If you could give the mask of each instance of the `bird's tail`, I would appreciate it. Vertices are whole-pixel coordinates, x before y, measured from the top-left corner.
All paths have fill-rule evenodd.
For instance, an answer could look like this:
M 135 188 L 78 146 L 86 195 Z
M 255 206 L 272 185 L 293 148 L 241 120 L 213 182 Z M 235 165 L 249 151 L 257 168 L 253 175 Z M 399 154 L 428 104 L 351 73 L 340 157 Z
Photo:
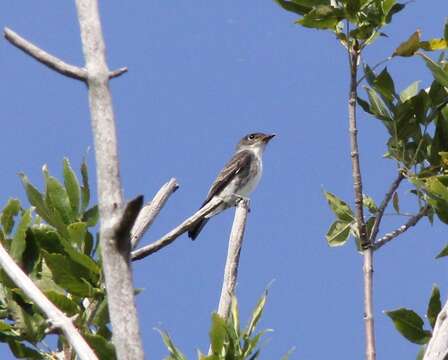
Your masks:
M 204 218 L 202 219 L 188 231 L 188 236 L 192 239 L 190 240 L 195 240 L 203 228 L 209 220 L 208 218 Z

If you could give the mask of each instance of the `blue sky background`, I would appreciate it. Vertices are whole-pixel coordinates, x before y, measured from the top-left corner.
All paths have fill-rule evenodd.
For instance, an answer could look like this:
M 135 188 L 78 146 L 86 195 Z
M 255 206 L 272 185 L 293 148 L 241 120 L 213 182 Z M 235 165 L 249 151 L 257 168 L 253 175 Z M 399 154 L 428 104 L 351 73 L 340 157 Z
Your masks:
M 129 73 L 111 83 L 118 130 L 123 187 L 127 199 L 143 192 L 148 200 L 172 176 L 182 185 L 169 201 L 143 242 L 149 244 L 197 209 L 220 168 L 227 161 L 240 137 L 253 130 L 278 133 L 266 152 L 263 179 L 254 195 L 241 261 L 237 291 L 243 320 L 247 317 L 266 285 L 275 278 L 260 328 L 274 328 L 262 352 L 262 359 L 278 359 L 293 346 L 297 348 L 291 359 L 361 359 L 364 355 L 362 260 L 352 242 L 339 249 L 328 248 L 324 236 L 333 218 L 322 194 L 323 187 L 351 201 L 352 186 L 347 123 L 348 64 L 344 50 L 329 33 L 304 29 L 293 24 L 295 16 L 280 9 L 273 1 L 110 1 L 100 2 L 110 68 L 129 66 Z M 85 85 L 52 72 L 2 40 L 0 44 L 0 117 L 2 121 L 0 183 L 0 203 L 12 196 L 25 200 L 17 174 L 21 170 L 41 186 L 41 166 L 47 162 L 51 171 L 60 175 L 63 156 L 68 156 L 76 167 L 92 143 Z M 165 250 L 135 264 L 135 286 L 146 289 L 137 299 L 147 359 L 161 359 L 168 353 L 154 327 L 166 328 L 184 353 L 193 360 L 197 348 L 207 351 L 210 314 L 217 308 L 233 210 L 211 220 L 194 244 L 185 235 Z M 378 359 L 414 359 L 418 348 L 400 336 L 382 311 L 405 306 L 424 314 L 433 282 L 439 284 L 445 300 L 447 261 L 433 258 L 446 243 L 446 226 L 437 221 L 432 228 L 425 219 L 413 230 L 383 248 L 375 255 L 375 313 Z M 0 26 L 7 26 L 69 63 L 83 65 L 74 1 L 39 1 L 3 0 L 0 6 Z M 419 27 L 425 38 L 440 37 L 447 12 L 446 0 L 419 1 L 411 2 L 386 30 L 390 38 L 380 38 L 366 53 L 366 61 L 373 64 L 391 54 L 395 47 Z M 394 175 L 395 164 L 383 158 L 386 136 L 381 124 L 360 112 L 359 122 L 364 191 L 380 202 Z M 431 76 L 420 59 L 396 59 L 388 65 L 399 90 L 418 78 L 427 87 Z M 399 226 L 405 219 L 388 216 L 380 233 Z M 411 196 L 404 191 L 401 196 L 405 211 L 415 211 Z M 0 345 L 0 359 L 11 359 L 7 345 Z M 93 175 L 93 150 L 87 154 Z

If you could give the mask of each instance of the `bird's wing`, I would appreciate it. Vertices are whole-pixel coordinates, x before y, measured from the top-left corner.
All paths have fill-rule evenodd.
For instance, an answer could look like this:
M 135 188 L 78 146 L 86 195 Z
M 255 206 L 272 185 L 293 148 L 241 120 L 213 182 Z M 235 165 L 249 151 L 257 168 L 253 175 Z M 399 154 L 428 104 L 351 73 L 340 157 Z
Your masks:
M 236 174 L 249 165 L 252 157 L 253 156 L 250 151 L 244 151 L 244 150 L 236 153 L 220 172 L 211 187 L 208 194 L 206 199 L 202 205 L 203 206 L 211 200 L 214 196 L 218 194 L 229 184 Z

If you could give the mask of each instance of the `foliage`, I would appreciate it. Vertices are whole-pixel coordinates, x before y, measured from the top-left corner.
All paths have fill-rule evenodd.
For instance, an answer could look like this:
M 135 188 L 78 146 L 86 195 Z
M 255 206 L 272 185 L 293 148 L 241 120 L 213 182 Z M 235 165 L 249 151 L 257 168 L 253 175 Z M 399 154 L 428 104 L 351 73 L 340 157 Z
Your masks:
M 211 327 L 209 333 L 211 348 L 209 355 L 205 355 L 198 350 L 198 360 L 257 360 L 260 354 L 259 342 L 264 335 L 272 330 L 268 329 L 256 333 L 255 330 L 263 312 L 267 297 L 267 292 L 266 290 L 255 307 L 247 325 L 244 329 L 240 329 L 240 318 L 236 296 L 232 298 L 231 310 L 227 320 L 214 313 L 212 314 L 211 323 Z M 175 345 L 166 331 L 158 330 L 162 337 L 162 339 L 169 352 L 169 356 L 164 360 L 186 360 L 186 358 L 182 353 Z M 281 360 L 285 360 L 289 359 L 290 351 Z
M 407 340 L 416 344 L 422 345 L 419 355 L 423 354 L 427 344 L 431 338 L 432 334 L 430 330 L 424 329 L 424 321 L 422 317 L 418 315 L 415 311 L 403 308 L 385 312 L 392 320 L 396 328 Z M 426 319 L 427 317 L 431 329 L 434 329 L 437 317 L 441 310 L 440 289 L 434 284 L 427 308 Z
M 43 192 L 39 191 L 24 174 L 20 175 L 27 197 L 32 207 L 25 210 L 17 199 L 9 199 L 0 216 L 0 241 L 13 258 L 51 301 L 68 316 L 74 317 L 74 323 L 100 358 L 115 359 L 115 351 L 110 341 L 111 335 L 107 310 L 106 296 L 101 273 L 101 261 L 97 255 L 98 240 L 91 234 L 98 220 L 98 206 L 89 207 L 90 197 L 87 166 L 84 162 L 81 167 L 82 186 L 68 160 L 63 161 L 63 184 L 51 175 L 45 165 L 43 169 L 45 188 Z M 45 338 L 53 332 L 40 310 L 30 300 L 8 277 L 4 271 L 0 269 L 0 341 L 7 343 L 17 358 L 50 359 L 51 352 L 60 352 L 69 346 L 63 335 L 59 334 L 57 349 L 50 350 L 45 343 Z

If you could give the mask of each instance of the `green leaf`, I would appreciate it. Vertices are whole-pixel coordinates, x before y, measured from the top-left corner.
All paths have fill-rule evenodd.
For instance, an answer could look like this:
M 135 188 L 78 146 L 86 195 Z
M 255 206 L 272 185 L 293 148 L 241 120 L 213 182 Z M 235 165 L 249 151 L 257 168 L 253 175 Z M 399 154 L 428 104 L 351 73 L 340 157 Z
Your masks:
M 385 21 L 387 24 L 391 22 L 393 15 L 397 14 L 399 12 L 404 9 L 406 5 L 405 4 L 397 3 L 393 5 L 391 9 L 387 14 Z
M 20 222 L 18 226 L 10 247 L 10 254 L 16 262 L 21 263 L 22 261 L 22 256 L 24 251 L 26 247 L 26 234 L 32 220 L 31 209 L 28 209 L 22 214 Z
M 36 208 L 37 214 L 41 216 L 44 220 L 53 225 L 51 221 L 50 216 L 49 210 L 45 204 L 42 193 L 39 192 L 29 181 L 29 180 L 25 174 L 21 173 L 19 175 L 21 179 L 23 185 L 26 192 L 27 197 L 30 204 Z
M 390 119 L 390 117 L 389 112 L 382 99 L 378 95 L 376 91 L 371 88 L 366 88 L 370 104 L 370 109 L 374 114 L 382 119 Z
M 442 250 L 436 257 L 436 259 L 442 258 L 443 257 L 448 256 L 448 245 L 446 246 L 442 249 Z
M 84 297 L 90 297 L 94 295 L 94 290 L 88 282 L 80 278 L 79 274 L 84 272 L 84 269 L 82 269 L 65 256 L 58 254 L 52 254 L 42 251 L 46 263 L 50 269 L 53 276 L 53 280 L 62 287 L 72 294 Z
M 32 342 L 36 342 L 41 341 L 44 336 L 44 332 L 47 325 L 45 320 L 39 313 L 33 312 L 32 308 L 27 304 L 24 301 L 18 294 L 10 294 L 7 303 L 9 314 L 14 321 L 14 329 L 19 332 L 20 336 L 26 340 Z
M 109 315 L 108 308 L 107 298 L 104 298 L 99 304 L 96 310 L 92 319 L 92 324 L 96 325 L 99 327 L 103 327 L 107 325 L 110 321 Z
M 299 15 L 303 15 L 307 13 L 311 10 L 311 7 L 304 6 L 291 1 L 281 0 L 273 0 L 284 9 L 291 12 L 295 13 Z
M 301 19 L 295 22 L 305 27 L 320 29 L 330 29 L 334 30 L 339 22 L 344 19 L 344 13 L 342 9 L 337 8 L 327 5 L 318 5 L 309 12 Z
M 69 198 L 66 190 L 60 183 L 57 179 L 49 175 L 45 175 L 46 187 L 46 204 L 48 208 L 53 209 L 57 212 L 62 220 L 65 224 L 69 224 L 76 220 L 72 215 L 72 210 L 70 204 Z
M 432 291 L 427 310 L 427 317 L 430 324 L 433 329 L 434 329 L 438 314 L 440 313 L 442 307 L 441 302 L 440 295 L 440 291 L 439 289 L 435 284 L 432 289 Z
M 97 205 L 94 206 L 86 211 L 85 212 L 82 219 L 85 223 L 86 222 L 88 227 L 92 227 L 97 225 L 99 218 L 99 210 Z
M 396 192 L 394 192 L 392 200 L 393 207 L 396 212 L 397 213 L 399 214 L 400 213 L 399 200 L 398 193 Z
M 46 359 L 46 356 L 42 353 L 35 350 L 29 347 L 18 341 L 9 341 L 8 344 L 11 351 L 15 357 L 15 358 L 24 359 Z
M 431 332 L 423 329 L 424 322 L 423 321 L 418 314 L 411 310 L 403 308 L 392 311 L 386 311 L 385 313 L 390 317 L 394 324 L 396 328 L 405 338 L 411 342 L 422 345 L 427 343 L 431 336 Z
M 163 341 L 169 352 L 172 357 L 173 360 L 186 360 L 186 358 L 174 344 L 166 331 L 163 331 L 159 329 L 155 328 L 156 332 L 157 330 L 161 336 Z
M 338 219 L 343 221 L 346 222 L 351 222 L 354 218 L 353 212 L 352 211 L 350 207 L 342 200 L 333 194 L 329 192 L 325 192 L 325 196 L 330 207 L 335 214 Z
M 16 217 L 19 213 L 21 208 L 19 200 L 15 199 L 9 199 L 1 214 L 0 219 L 1 224 L 5 233 L 10 234 L 14 226 L 14 217 Z
M 395 94 L 395 88 L 393 80 L 389 73 L 388 74 L 387 68 L 383 68 L 385 69 L 375 78 L 374 82 L 374 86 L 377 91 L 383 96 L 385 100 L 391 103 L 393 101 Z
M 73 217 L 76 218 L 78 217 L 80 205 L 80 196 L 81 190 L 76 175 L 71 167 L 68 159 L 64 157 L 63 168 L 64 184 L 69 200 L 72 211 Z
M 432 39 L 430 40 L 421 42 L 420 45 L 421 48 L 427 51 L 434 51 L 443 50 L 447 49 L 448 45 L 448 42 L 444 39 Z
M 370 104 L 366 101 L 359 97 L 357 97 L 357 101 L 358 103 L 364 111 L 370 114 L 374 115 L 374 114 L 370 108 Z
M 411 98 L 417 95 L 419 91 L 419 85 L 421 81 L 419 80 L 418 80 L 409 85 L 407 88 L 400 93 L 400 98 L 401 102 L 405 102 Z
M 54 291 L 46 291 L 45 294 L 50 301 L 63 312 L 67 315 L 69 316 L 73 316 L 80 313 L 81 311 L 79 305 L 67 296 L 65 295 L 60 294 Z
M 117 359 L 114 346 L 111 341 L 108 341 L 101 336 L 92 334 L 84 331 L 83 336 L 87 342 L 93 349 L 98 358 L 101 359 L 113 360 Z
M 81 188 L 81 211 L 84 212 L 87 208 L 89 204 L 90 200 L 90 192 L 88 176 L 88 170 L 87 165 L 85 160 L 84 160 L 81 166 L 82 184 L 83 184 Z
M 407 57 L 413 56 L 418 50 L 420 47 L 420 38 L 421 34 L 419 30 L 418 30 L 410 36 L 409 39 L 399 45 L 393 53 L 392 56 L 396 56 Z
M 340 220 L 336 220 L 330 227 L 326 235 L 326 238 L 329 246 L 332 247 L 341 246 L 345 244 L 350 234 L 351 222 L 345 222 Z
M 84 222 L 76 222 L 78 223 L 73 223 L 66 227 L 69 235 L 70 241 L 77 249 L 82 251 L 84 248 L 84 243 L 86 238 L 87 228 L 87 224 Z
M 248 325 L 246 329 L 245 330 L 243 335 L 249 338 L 255 329 L 262 315 L 267 298 L 268 291 L 266 290 L 265 290 L 252 313 L 252 315 Z
M 375 214 L 378 212 L 378 208 L 373 198 L 365 194 L 363 194 L 363 205 L 368 209 L 371 214 Z
M 216 313 L 212 313 L 212 323 L 209 335 L 211 343 L 212 353 L 215 355 L 220 355 L 223 347 L 226 340 L 227 335 L 226 328 L 226 321 Z
M 428 68 L 429 68 L 433 75 L 435 80 L 445 87 L 448 87 L 448 72 L 443 69 L 441 65 L 435 62 L 430 58 L 421 52 L 420 55 L 424 60 Z

